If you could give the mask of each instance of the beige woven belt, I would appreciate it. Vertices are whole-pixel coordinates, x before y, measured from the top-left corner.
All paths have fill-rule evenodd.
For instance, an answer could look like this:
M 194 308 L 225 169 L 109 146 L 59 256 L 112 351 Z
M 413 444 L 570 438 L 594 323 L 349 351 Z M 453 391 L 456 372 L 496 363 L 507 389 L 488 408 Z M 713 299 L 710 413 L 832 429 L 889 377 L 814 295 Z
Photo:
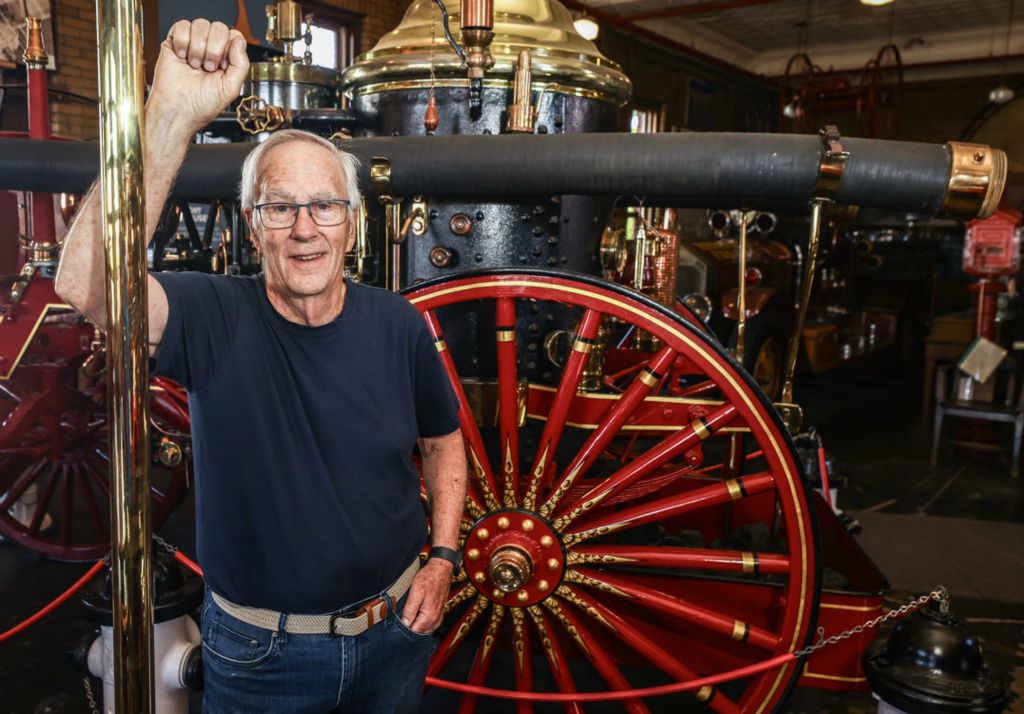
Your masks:
M 287 614 L 285 631 L 293 634 L 331 634 L 335 636 L 357 636 L 385 618 L 388 612 L 407 591 L 420 567 L 418 556 L 388 589 L 384 595 L 365 604 L 352 616 L 342 616 L 338 614 Z M 219 607 L 234 618 L 251 625 L 276 632 L 283 613 L 274 610 L 238 605 L 227 600 L 212 591 L 211 596 Z

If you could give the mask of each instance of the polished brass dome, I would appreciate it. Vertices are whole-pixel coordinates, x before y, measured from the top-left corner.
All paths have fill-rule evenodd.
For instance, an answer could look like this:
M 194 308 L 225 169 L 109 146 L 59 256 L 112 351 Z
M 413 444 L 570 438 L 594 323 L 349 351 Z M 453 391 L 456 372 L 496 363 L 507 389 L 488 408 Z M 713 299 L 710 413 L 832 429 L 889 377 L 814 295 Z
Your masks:
M 493 40 L 490 47 L 495 63 L 485 74 L 484 85 L 510 86 L 519 52 L 525 49 L 531 51 L 534 88 L 591 96 L 620 105 L 629 100 L 632 85 L 618 64 L 604 57 L 591 42 L 576 33 L 570 12 L 556 0 L 495 0 Z M 357 94 L 425 86 L 431 75 L 431 53 L 438 86 L 468 85 L 462 63 L 445 40 L 440 14 L 431 0 L 416 0 L 409 8 L 398 27 L 383 36 L 373 49 L 359 57 L 342 75 L 341 90 Z M 452 35 L 458 42 L 460 13 L 456 2 L 450 2 L 449 16 Z

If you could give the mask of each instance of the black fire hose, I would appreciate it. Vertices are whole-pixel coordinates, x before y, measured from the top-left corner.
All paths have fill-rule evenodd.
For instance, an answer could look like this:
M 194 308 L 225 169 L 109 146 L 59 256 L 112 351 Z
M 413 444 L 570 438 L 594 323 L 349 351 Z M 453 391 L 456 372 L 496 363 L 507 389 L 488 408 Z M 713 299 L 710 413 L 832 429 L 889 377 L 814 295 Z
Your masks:
M 364 138 L 344 144 L 362 160 L 360 186 L 368 186 L 370 158 L 381 156 L 391 160 L 392 193 L 397 196 L 427 195 L 502 200 L 541 195 L 646 195 L 646 204 L 682 207 L 743 207 L 752 209 L 791 211 L 805 206 L 815 196 L 825 152 L 819 136 L 726 133 L 658 134 L 597 133 L 564 135 L 477 135 Z M 850 155 L 834 198 L 837 203 L 926 215 L 942 214 L 965 219 L 996 207 L 1005 182 L 1005 154 L 981 145 L 912 143 L 849 138 L 841 142 Z M 0 189 L 80 193 L 96 178 L 99 163 L 97 144 L 0 139 Z M 193 145 L 174 189 L 178 199 L 230 198 L 236 194 L 241 162 L 254 144 Z

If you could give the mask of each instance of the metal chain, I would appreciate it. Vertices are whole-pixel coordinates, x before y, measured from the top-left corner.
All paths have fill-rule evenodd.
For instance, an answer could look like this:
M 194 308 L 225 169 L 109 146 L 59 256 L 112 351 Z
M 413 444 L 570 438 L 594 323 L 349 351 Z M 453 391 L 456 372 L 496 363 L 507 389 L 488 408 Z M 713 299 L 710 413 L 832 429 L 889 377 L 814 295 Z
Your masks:
M 92 691 L 90 679 L 87 675 L 86 677 L 83 677 L 83 685 L 88 703 L 90 712 L 90 714 L 100 714 Z
M 907 603 L 900 607 L 841 633 L 825 639 L 823 627 L 818 629 L 819 642 L 793 653 L 796 657 L 801 657 L 809 655 L 817 650 L 827 646 L 836 644 L 855 635 L 876 627 L 889 620 L 897 619 L 923 606 L 932 600 L 939 601 L 941 613 L 947 613 L 949 609 L 949 595 L 945 587 L 939 586 L 938 588 Z
M 152 536 L 153 541 L 171 555 L 175 555 L 179 549 L 176 548 L 161 537 L 155 533 L 153 533 Z

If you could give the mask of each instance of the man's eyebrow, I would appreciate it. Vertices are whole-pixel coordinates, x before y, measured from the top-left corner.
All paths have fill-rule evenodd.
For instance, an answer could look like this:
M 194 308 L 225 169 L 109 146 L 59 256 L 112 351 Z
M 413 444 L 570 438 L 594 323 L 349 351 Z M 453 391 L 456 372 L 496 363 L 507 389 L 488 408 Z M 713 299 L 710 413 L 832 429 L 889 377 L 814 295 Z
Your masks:
M 262 199 L 266 200 L 281 201 L 298 202 L 296 196 L 290 192 L 272 189 L 263 191 Z M 335 192 L 323 192 L 309 195 L 307 201 L 312 202 L 327 200 L 344 200 L 339 198 Z
M 262 199 L 294 201 L 295 197 L 294 195 L 286 191 L 282 191 L 273 189 L 268 189 L 263 191 Z

